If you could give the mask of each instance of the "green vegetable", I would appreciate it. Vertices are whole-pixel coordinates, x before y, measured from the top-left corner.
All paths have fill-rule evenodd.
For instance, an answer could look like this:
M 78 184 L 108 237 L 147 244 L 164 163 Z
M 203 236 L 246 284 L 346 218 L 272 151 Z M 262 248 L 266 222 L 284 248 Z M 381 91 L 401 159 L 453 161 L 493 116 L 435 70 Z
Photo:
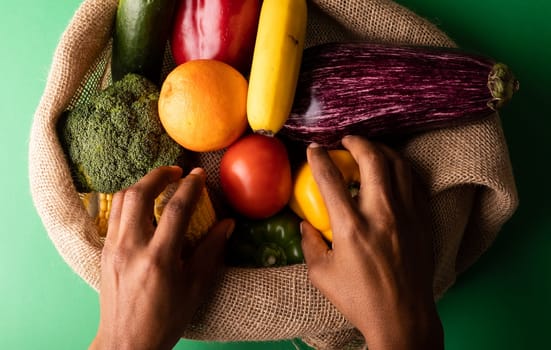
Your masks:
M 116 17 L 112 53 L 112 77 L 114 82 L 123 78 L 128 73 L 140 74 L 154 82 L 159 83 L 165 49 L 168 42 L 176 4 L 176 0 L 119 0 Z
M 285 209 L 279 213 L 269 218 L 260 220 L 240 219 L 237 220 L 236 227 L 228 243 L 227 256 L 228 265 L 237 266 L 272 267 L 302 263 L 304 259 L 301 247 L 301 242 L 300 225 L 301 219 L 289 210 Z
M 159 120 L 157 106 L 159 91 L 155 85 L 139 75 L 130 74 L 94 96 L 85 103 L 62 115 L 57 125 L 60 142 L 68 158 L 68 163 L 71 170 L 76 188 L 80 192 L 92 192 L 113 193 L 133 184 L 151 170 L 159 166 L 177 164 L 185 150 L 169 137 L 164 130 Z

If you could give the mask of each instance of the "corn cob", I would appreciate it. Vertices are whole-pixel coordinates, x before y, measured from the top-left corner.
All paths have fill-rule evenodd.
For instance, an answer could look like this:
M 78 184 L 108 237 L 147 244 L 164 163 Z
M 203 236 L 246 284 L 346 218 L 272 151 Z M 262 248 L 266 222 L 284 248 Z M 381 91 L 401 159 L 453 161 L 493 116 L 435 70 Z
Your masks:
M 193 243 L 199 240 L 203 235 L 207 233 L 216 220 L 215 212 L 206 188 L 204 188 L 190 221 L 187 230 L 185 234 L 189 241 Z M 108 229 L 108 223 L 111 207 L 113 194 L 92 192 L 90 193 L 80 193 L 79 195 L 88 213 L 93 220 L 97 228 L 100 237 L 105 237 Z M 156 198 L 154 208 L 154 215 L 157 222 L 159 222 L 163 210 L 166 205 L 176 190 L 179 183 L 174 183 L 170 185 Z
M 90 192 L 92 193 L 83 193 L 79 194 L 80 197 L 88 213 L 93 220 L 98 230 L 98 236 L 105 237 L 107 233 L 109 216 L 111 208 L 112 199 L 113 195 L 108 193 Z
M 207 191 L 204 187 L 189 222 L 187 230 L 185 234 L 187 240 L 193 244 L 206 234 L 215 222 L 216 220 L 216 214 Z M 159 222 L 164 208 L 178 187 L 179 183 L 173 183 L 168 186 L 157 198 L 155 201 L 154 214 L 156 221 Z

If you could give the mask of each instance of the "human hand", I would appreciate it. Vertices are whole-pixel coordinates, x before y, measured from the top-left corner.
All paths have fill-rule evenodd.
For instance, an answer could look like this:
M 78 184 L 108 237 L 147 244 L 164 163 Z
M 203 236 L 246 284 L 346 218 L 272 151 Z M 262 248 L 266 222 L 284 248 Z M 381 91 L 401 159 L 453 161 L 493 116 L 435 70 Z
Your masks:
M 328 246 L 318 231 L 306 221 L 302 223 L 302 246 L 311 281 L 364 336 L 369 349 L 443 349 L 443 331 L 434 300 L 432 284 L 434 270 L 432 252 L 432 243 L 428 228 L 427 199 L 414 180 L 414 174 L 407 162 L 391 149 L 355 136 L 347 136 L 342 141 L 343 146 L 349 150 L 360 167 L 361 183 L 358 196 L 353 200 L 343 181 L 342 176 L 324 149 L 313 145 L 308 148 L 307 157 L 327 208 L 333 233 L 332 247 Z
M 152 171 L 134 185 L 114 195 L 105 244 L 102 252 L 100 294 L 100 321 L 97 335 L 92 344 L 92 349 L 170 349 L 177 343 L 185 326 L 189 324 L 195 312 L 203 300 L 208 288 L 214 280 L 217 270 L 222 266 L 225 243 L 234 226 L 233 220 L 224 220 L 217 223 L 195 249 L 183 249 L 186 244 L 184 234 L 205 182 L 205 172 L 201 169 L 194 169 L 179 185 L 177 190 L 164 209 L 162 217 L 156 229 L 153 224 L 154 199 L 162 192 L 167 185 L 180 179 L 183 170 L 178 167 L 161 167 Z

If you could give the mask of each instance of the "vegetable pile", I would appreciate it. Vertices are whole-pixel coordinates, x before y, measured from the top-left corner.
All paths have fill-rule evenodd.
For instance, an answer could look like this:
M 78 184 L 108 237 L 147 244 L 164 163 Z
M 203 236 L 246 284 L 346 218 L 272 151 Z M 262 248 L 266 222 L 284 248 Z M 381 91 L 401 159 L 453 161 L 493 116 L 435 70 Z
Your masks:
M 134 183 L 155 167 L 176 164 L 185 167 L 191 153 L 224 150 L 219 176 L 225 204 L 237 218 L 236 230 L 229 246 L 228 263 L 241 266 L 277 266 L 303 262 L 298 224 L 305 218 L 321 231 L 329 242 L 332 238 L 325 207 L 305 160 L 304 146 L 312 142 L 333 148 L 340 148 L 340 138 L 349 134 L 377 137 L 385 136 L 402 137 L 437 128 L 446 128 L 486 117 L 503 106 L 518 88 L 518 82 L 508 67 L 489 58 L 455 49 L 395 46 L 362 42 L 325 44 L 303 49 L 306 35 L 307 8 L 305 0 L 208 0 L 119 0 L 114 30 L 111 68 L 112 84 L 74 109 L 64 112 L 58 123 L 58 136 L 66 154 L 76 189 L 81 193 L 84 205 L 90 209 L 91 198 L 104 198 Z M 358 167 L 346 150 L 335 150 L 330 153 L 351 188 L 359 184 Z M 104 234 L 109 210 L 89 209 Z M 168 53 L 176 64 L 165 79 L 163 68 Z M 207 204 L 203 217 L 212 218 L 212 208 Z M 237 136 L 228 134 L 230 130 L 237 130 Z

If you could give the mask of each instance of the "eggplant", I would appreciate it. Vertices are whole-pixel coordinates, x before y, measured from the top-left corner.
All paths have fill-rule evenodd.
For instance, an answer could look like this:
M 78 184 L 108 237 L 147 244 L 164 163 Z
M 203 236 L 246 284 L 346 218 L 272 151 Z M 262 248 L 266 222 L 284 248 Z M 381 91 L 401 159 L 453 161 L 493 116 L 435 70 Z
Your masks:
M 314 142 L 326 147 L 336 147 L 344 135 L 359 135 L 371 138 L 406 135 L 438 128 L 448 127 L 484 118 L 501 108 L 519 88 L 519 84 L 509 67 L 490 58 L 452 48 L 442 48 L 388 45 L 364 42 L 322 44 L 305 49 L 295 96 L 291 113 L 281 131 L 282 135 L 288 139 L 308 144 Z

